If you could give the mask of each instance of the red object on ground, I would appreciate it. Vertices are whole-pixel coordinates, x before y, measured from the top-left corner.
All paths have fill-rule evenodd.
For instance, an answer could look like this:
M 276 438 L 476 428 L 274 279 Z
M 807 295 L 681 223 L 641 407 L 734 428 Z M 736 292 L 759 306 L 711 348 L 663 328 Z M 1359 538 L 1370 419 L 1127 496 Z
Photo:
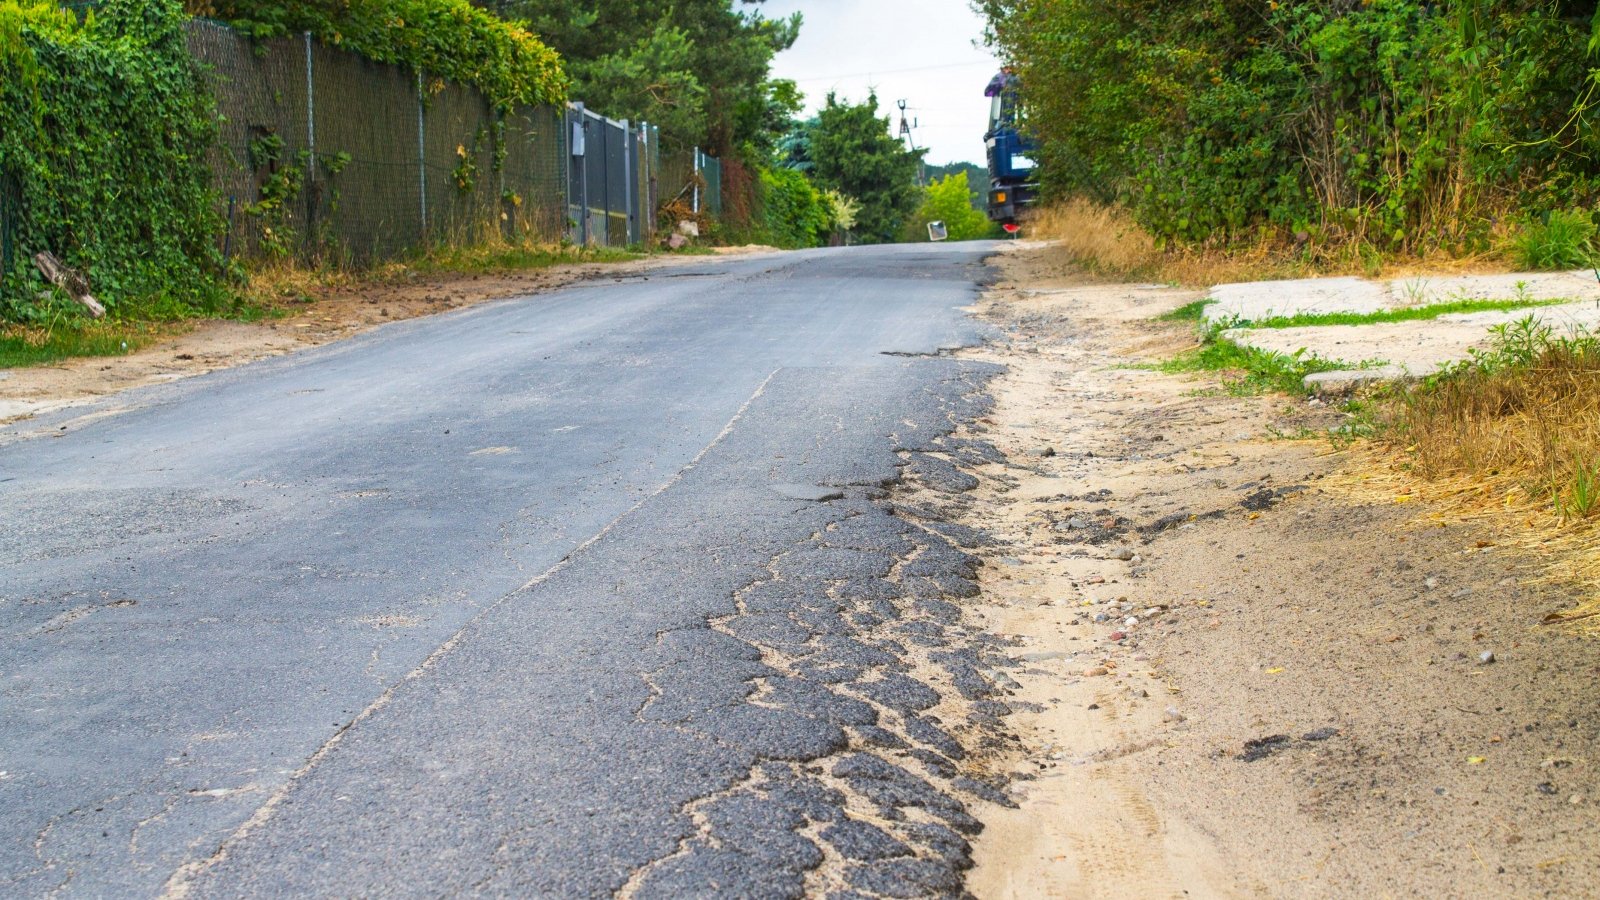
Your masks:
M 1020 226 L 1015 223 L 1007 223 L 1002 226 L 1004 231 L 1009 234 L 1015 235 L 1016 233 L 1020 231 Z

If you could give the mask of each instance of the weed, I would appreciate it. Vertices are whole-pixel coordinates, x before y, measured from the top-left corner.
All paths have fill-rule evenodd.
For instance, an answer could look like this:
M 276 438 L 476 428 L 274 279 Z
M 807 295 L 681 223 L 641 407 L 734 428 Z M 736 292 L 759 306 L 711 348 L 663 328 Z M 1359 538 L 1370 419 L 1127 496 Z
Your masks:
M 1564 493 L 1558 492 L 1555 496 L 1555 502 L 1559 513 L 1563 519 L 1586 519 L 1600 509 L 1600 460 L 1589 462 L 1574 460 Z
M 1169 311 L 1157 317 L 1158 321 L 1198 323 L 1203 320 L 1205 306 L 1215 302 L 1207 298 L 1202 298 Z
M 1287 431 L 1274 424 L 1268 424 L 1265 428 L 1268 439 L 1276 441 L 1280 440 L 1289 441 L 1309 440 L 1321 436 L 1318 431 L 1308 426 L 1299 426 Z
M 1205 371 L 1215 371 L 1227 374 L 1223 382 L 1223 390 L 1233 396 L 1254 396 L 1270 390 L 1299 395 L 1305 394 L 1304 378 L 1312 373 L 1354 367 L 1348 364 L 1307 354 L 1303 349 L 1290 355 L 1246 346 L 1223 338 L 1211 338 L 1196 348 L 1162 363 L 1159 370 L 1170 373 Z
M 1514 247 L 1521 265 L 1526 268 L 1540 270 L 1574 269 L 1590 265 L 1596 226 L 1585 212 L 1577 210 L 1566 211 L 1556 210 L 1528 220 L 1514 240 Z
M 1460 299 L 1429 305 L 1403 307 L 1366 313 L 1341 312 L 1323 313 L 1302 313 L 1291 316 L 1276 316 L 1256 321 L 1239 321 L 1229 327 L 1269 328 L 1274 329 L 1315 326 L 1362 325 L 1431 320 L 1444 315 L 1486 312 L 1496 312 L 1548 306 L 1571 302 L 1563 299 L 1537 300 L 1527 298 L 1525 289 L 1520 299 L 1498 300 Z

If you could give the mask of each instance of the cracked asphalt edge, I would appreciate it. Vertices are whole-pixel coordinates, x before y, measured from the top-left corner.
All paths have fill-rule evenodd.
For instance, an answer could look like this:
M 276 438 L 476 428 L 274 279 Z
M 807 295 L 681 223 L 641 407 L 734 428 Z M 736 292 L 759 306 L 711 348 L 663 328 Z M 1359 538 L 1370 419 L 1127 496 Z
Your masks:
M 744 701 L 753 712 L 798 713 L 814 722 L 817 739 L 787 758 L 761 757 L 742 778 L 679 808 L 687 827 L 673 850 L 634 870 L 617 895 L 626 899 L 716 894 L 839 898 L 966 896 L 963 873 L 972 866 L 970 841 L 983 827 L 968 805 L 975 800 L 1013 805 L 1007 794 L 1009 774 L 992 762 L 1019 739 L 1005 727 L 1004 670 L 1015 665 L 1004 643 L 967 621 L 962 604 L 977 596 L 978 557 L 968 552 L 988 542 L 987 536 L 959 524 L 967 494 L 978 482 L 962 468 L 1004 460 L 997 448 L 953 434 L 983 415 L 993 403 L 983 389 L 1000 367 L 962 362 L 933 389 L 946 418 L 928 436 L 896 448 L 900 474 L 879 485 L 848 485 L 845 498 L 825 503 L 836 515 L 805 539 L 773 555 L 759 575 L 733 592 L 734 613 L 708 619 L 707 628 L 747 653 L 753 665 Z M 674 707 L 671 677 L 656 671 L 645 678 L 651 694 L 637 714 L 643 720 L 670 725 L 688 714 Z

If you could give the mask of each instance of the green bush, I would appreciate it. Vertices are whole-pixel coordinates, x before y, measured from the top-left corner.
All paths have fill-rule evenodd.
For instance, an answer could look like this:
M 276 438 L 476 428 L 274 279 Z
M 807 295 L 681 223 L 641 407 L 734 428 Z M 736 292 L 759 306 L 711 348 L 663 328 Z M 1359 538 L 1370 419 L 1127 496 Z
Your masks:
M 462 0 L 221 0 L 214 5 L 217 15 L 239 30 L 257 37 L 272 37 L 307 30 L 327 44 L 352 51 L 375 61 L 406 65 L 432 76 L 478 87 L 498 107 L 557 104 L 566 100 L 567 80 L 559 56 L 519 23 L 505 21 Z
M 932 221 L 942 221 L 946 227 L 948 240 L 957 241 L 972 240 L 991 236 L 996 228 L 985 213 L 973 207 L 973 195 L 966 171 L 960 171 L 935 180 L 925 191 L 922 202 L 911 222 L 909 238 L 914 241 L 928 239 L 927 226 Z
M 220 228 L 204 158 L 214 139 L 214 116 L 185 44 L 181 8 L 169 0 L 109 0 L 81 21 L 50 2 L 0 0 L 0 183 L 12 185 L 14 252 L 10 266 L 0 274 L 0 320 L 32 322 L 50 313 L 36 298 L 46 287 L 30 262 L 33 254 L 47 250 L 89 275 L 93 292 L 112 310 L 171 318 L 212 305 L 220 295 L 216 282 L 223 269 L 215 238 Z
M 1020 76 L 1025 125 L 1037 136 L 1046 195 L 1087 197 L 1128 207 L 1143 226 L 1165 241 L 1219 245 L 1254 242 L 1264 235 L 1291 236 L 1305 250 L 1340 244 L 1386 250 L 1479 252 L 1488 249 L 1496 221 L 1527 210 L 1589 206 L 1600 196 L 1600 132 L 1589 126 L 1597 106 L 1593 6 L 1521 0 L 1384 0 L 1257 3 L 1253 0 L 1180 0 L 1160 5 L 1134 0 L 977 0 L 989 17 L 992 37 Z
M 1557 270 L 1587 267 L 1592 264 L 1592 241 L 1597 228 L 1586 212 L 1555 210 L 1542 217 L 1535 217 L 1528 220 L 1515 240 L 1515 246 L 1520 265 L 1533 270 Z
M 825 243 L 833 225 L 829 203 L 802 173 L 789 169 L 765 169 L 760 172 L 763 219 L 769 244 L 786 248 L 814 247 Z

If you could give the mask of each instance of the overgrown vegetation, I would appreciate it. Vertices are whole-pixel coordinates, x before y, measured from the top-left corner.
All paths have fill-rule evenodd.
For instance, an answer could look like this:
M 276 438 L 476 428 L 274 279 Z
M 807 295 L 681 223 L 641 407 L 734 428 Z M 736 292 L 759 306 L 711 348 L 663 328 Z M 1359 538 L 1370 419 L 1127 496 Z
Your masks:
M 963 169 L 933 180 L 922 193 L 921 203 L 907 224 L 906 239 L 914 241 L 928 241 L 927 224 L 938 220 L 946 225 L 948 241 L 963 241 L 995 236 L 998 231 L 997 226 L 989 220 L 985 212 L 973 206 L 975 193 L 969 183 L 967 171 Z
M 1054 198 L 1080 197 L 1126 209 L 1159 251 L 1173 246 L 1248 247 L 1267 245 L 1308 264 L 1361 262 L 1396 253 L 1478 254 L 1494 248 L 1506 222 L 1532 222 L 1522 260 L 1539 267 L 1580 265 L 1590 234 L 1585 215 L 1560 212 L 1593 208 L 1600 190 L 1600 132 L 1596 130 L 1595 5 L 1551 0 L 1471 0 L 1442 4 L 1410 0 L 1282 3 L 1251 0 L 1185 0 L 1161 5 L 1119 0 L 982 0 L 995 44 L 1021 75 L 1026 127 L 1037 137 L 1047 193 Z
M 14 185 L 13 258 L 0 276 L 0 320 L 37 327 L 60 321 L 71 302 L 49 288 L 32 266 L 32 255 L 46 250 L 89 275 L 92 290 L 115 317 L 169 319 L 214 310 L 226 300 L 219 284 L 224 268 L 214 238 L 220 228 L 203 160 L 215 132 L 209 104 L 184 43 L 182 9 L 168 0 L 110 0 L 80 19 L 54 4 L 0 0 L 0 182 Z
M 521 23 L 504 20 L 463 0 L 188 0 L 196 13 L 220 17 L 236 28 L 259 39 L 308 30 L 327 45 L 348 49 L 374 61 L 405 65 L 435 77 L 477 87 L 498 107 L 556 104 L 566 100 L 568 80 L 559 56 Z
M 1416 472 L 1426 477 L 1470 476 L 1496 486 L 1498 492 L 1512 491 L 1546 503 L 1563 519 L 1585 519 L 1600 511 L 1600 494 L 1595 491 L 1600 463 L 1600 338 L 1584 332 L 1561 336 L 1532 316 L 1494 328 L 1491 346 L 1402 394 L 1391 416 L 1389 440 L 1403 447 Z
M 666 145 L 685 148 L 696 145 L 723 159 L 739 157 L 751 162 L 765 158 L 801 103 L 794 83 L 768 78 L 772 55 L 792 45 L 800 30 L 800 15 L 771 20 L 731 0 L 487 0 L 484 4 L 508 19 L 527 21 L 531 30 L 561 54 L 573 83 L 573 96 L 612 117 L 645 120 L 660 126 Z

